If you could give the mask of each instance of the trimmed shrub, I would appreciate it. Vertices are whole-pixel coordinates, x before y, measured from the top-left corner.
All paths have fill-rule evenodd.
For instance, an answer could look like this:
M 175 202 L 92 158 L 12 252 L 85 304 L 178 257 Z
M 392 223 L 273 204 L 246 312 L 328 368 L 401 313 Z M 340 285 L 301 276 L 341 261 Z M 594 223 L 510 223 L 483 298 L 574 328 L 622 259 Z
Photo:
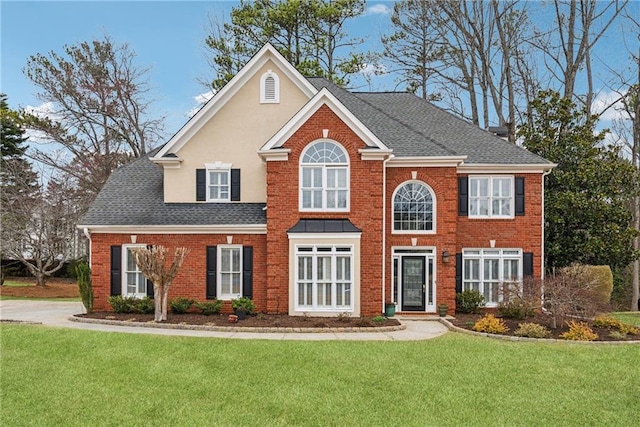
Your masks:
M 245 309 L 247 314 L 250 315 L 254 313 L 255 309 L 255 305 L 251 299 L 247 297 L 240 297 L 242 298 L 234 299 L 232 301 L 232 308 L 235 310 L 241 307 Z
M 456 310 L 462 313 L 477 313 L 480 307 L 484 306 L 484 298 L 482 294 L 478 291 L 474 290 L 467 290 L 456 294 Z
M 154 299 L 152 299 L 147 296 L 143 298 L 139 299 L 134 299 L 133 305 L 134 309 L 133 311 L 142 314 L 149 314 L 154 313 L 155 310 Z
M 546 338 L 550 336 L 550 331 L 544 326 L 536 323 L 526 322 L 518 325 L 518 328 L 514 331 L 514 335 L 522 337 L 539 338 Z
M 379 315 L 372 317 L 371 321 L 377 324 L 385 323 L 386 319 L 384 316 Z
M 203 315 L 209 315 L 218 314 L 222 307 L 224 302 L 218 299 L 208 302 L 196 302 L 195 307 L 200 310 Z
M 192 306 L 195 301 L 184 297 L 178 297 L 169 301 L 169 303 L 172 313 L 177 314 L 182 314 L 186 313 L 191 306 Z
M 502 319 L 498 318 L 491 314 L 487 314 L 476 322 L 472 328 L 474 331 L 495 334 L 499 334 L 507 332 L 509 330 L 508 328 Z
M 154 312 L 154 300 L 148 297 L 145 297 L 140 299 L 133 297 L 124 297 L 120 295 L 108 297 L 108 302 L 115 313 L 133 313 L 148 314 Z
M 596 287 L 595 292 L 602 304 L 608 304 L 610 301 L 613 289 L 613 274 L 610 266 L 606 265 L 600 266 L 587 266 L 590 272 L 592 278 L 595 282 Z
M 566 323 L 569 327 L 569 331 L 566 332 L 560 335 L 561 339 L 569 340 L 584 341 L 592 341 L 597 340 L 598 336 L 586 323 L 582 322 L 571 321 Z
M 638 328 L 633 325 L 627 324 L 615 318 L 608 316 L 599 316 L 594 319 L 593 324 L 596 327 L 606 328 L 610 329 L 614 329 L 624 334 L 640 334 L 640 328 Z
M 93 313 L 93 306 L 94 298 L 92 286 L 91 276 L 91 272 L 90 268 L 86 262 L 79 262 L 75 267 L 75 274 L 76 274 L 79 291 L 82 301 L 87 313 Z

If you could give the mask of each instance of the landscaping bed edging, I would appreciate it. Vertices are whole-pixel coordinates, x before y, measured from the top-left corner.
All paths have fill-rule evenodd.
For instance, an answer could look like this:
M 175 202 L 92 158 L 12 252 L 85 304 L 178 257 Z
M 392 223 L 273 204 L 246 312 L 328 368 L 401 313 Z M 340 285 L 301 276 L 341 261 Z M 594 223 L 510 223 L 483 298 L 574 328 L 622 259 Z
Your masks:
M 373 327 L 318 328 L 310 327 L 299 328 L 287 327 L 256 327 L 195 325 L 157 322 L 144 322 L 113 320 L 105 319 L 82 318 L 74 316 L 70 316 L 68 320 L 80 323 L 99 324 L 117 326 L 140 327 L 145 327 L 163 329 L 173 329 L 192 330 L 222 332 L 243 332 L 266 333 L 339 333 L 372 332 L 389 332 L 405 330 L 407 325 L 403 324 L 391 326 Z
M 493 334 L 482 332 L 473 331 L 453 325 L 452 323 L 442 317 L 439 321 L 451 331 L 472 335 L 508 341 L 532 342 L 567 343 L 606 345 L 631 344 L 640 344 L 640 340 L 620 341 L 588 341 L 566 340 L 560 339 L 538 338 L 522 337 Z

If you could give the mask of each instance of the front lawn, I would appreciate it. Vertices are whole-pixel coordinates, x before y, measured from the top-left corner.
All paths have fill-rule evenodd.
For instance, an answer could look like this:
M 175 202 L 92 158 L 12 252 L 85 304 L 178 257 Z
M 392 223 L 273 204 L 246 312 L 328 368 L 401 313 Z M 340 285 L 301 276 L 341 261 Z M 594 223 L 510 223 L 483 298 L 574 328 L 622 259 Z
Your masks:
M 566 343 L 515 343 L 451 333 L 436 339 L 418 342 L 294 341 L 234 340 L 110 333 L 3 324 L 1 328 L 1 369 L 0 388 L 2 395 L 0 415 L 4 425 L 92 425 L 258 425 L 262 426 L 393 425 L 634 425 L 637 421 L 640 391 L 640 348 L 636 345 L 590 345 Z

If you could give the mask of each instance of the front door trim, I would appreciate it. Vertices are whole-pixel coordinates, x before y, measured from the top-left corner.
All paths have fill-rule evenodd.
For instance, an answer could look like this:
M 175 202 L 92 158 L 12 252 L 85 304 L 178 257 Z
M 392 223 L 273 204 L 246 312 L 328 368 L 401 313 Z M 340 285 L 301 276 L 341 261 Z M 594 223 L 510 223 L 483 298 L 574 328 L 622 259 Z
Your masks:
M 391 290 L 394 301 L 396 302 L 401 311 L 408 311 L 436 313 L 436 254 L 437 252 L 435 247 L 413 247 L 392 247 L 392 277 Z M 424 298 L 424 302 L 422 306 L 413 309 L 405 307 L 403 299 L 403 291 L 402 286 L 403 280 L 402 276 L 403 266 L 403 258 L 406 257 L 408 261 L 417 257 L 424 257 L 424 270 L 425 286 L 423 294 Z

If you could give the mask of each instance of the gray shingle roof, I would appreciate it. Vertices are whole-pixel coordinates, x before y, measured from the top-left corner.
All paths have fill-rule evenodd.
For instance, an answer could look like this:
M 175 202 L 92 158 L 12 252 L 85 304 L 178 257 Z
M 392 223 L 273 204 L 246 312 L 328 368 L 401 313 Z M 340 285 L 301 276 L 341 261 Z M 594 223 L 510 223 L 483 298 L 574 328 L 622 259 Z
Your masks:
M 366 126 L 386 145 L 392 149 L 395 157 L 448 156 L 467 156 L 466 164 L 542 164 L 550 162 L 457 117 L 412 94 L 404 92 L 358 93 L 351 93 L 323 78 L 309 78 L 310 82 L 318 89 L 325 87 L 334 95 Z
M 82 225 L 110 225 L 114 226 L 139 225 L 255 225 L 266 224 L 265 203 L 163 203 L 163 173 L 161 168 L 152 163 L 149 159 L 157 150 L 151 153 L 124 166 L 113 172 L 87 213 L 78 222 Z

